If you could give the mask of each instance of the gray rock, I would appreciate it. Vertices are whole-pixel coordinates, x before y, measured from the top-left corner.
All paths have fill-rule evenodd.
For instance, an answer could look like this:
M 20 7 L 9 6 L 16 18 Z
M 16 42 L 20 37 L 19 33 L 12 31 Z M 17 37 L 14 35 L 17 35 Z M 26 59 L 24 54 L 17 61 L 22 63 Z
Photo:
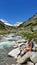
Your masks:
M 27 62 L 27 65 L 35 65 L 31 62 Z
M 32 56 L 30 58 L 33 63 L 36 63 L 37 61 L 37 52 L 32 52 Z
M 36 65 L 37 65 L 37 63 L 35 64 Z

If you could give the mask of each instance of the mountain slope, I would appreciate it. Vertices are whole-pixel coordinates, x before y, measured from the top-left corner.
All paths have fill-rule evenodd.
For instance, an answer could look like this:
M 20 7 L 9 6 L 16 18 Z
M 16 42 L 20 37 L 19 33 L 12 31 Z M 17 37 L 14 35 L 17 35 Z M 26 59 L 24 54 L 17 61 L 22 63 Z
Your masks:
M 5 29 L 5 25 L 1 20 L 0 22 L 0 30 L 1 30 Z
M 32 17 L 27 20 L 27 21 L 22 23 L 18 28 L 18 29 L 22 31 L 23 29 L 25 33 L 27 31 L 28 32 L 32 31 L 33 32 L 35 30 L 37 30 L 37 13 Z
M 2 34 L 2 30 L 4 33 L 4 31 L 9 32 L 13 32 L 20 33 L 24 32 L 25 33 L 29 33 L 36 32 L 37 30 L 37 12 L 35 15 L 30 18 L 25 22 L 22 23 L 18 26 L 13 26 L 7 23 L 3 22 L 3 20 L 0 20 L 0 31 Z
M 11 32 L 15 32 L 15 27 L 7 23 L 3 22 L 3 20 L 0 20 L 0 34 L 10 33 Z
M 34 39 L 37 44 L 37 12 L 35 15 L 30 18 L 25 22 L 22 23 L 18 28 L 18 32 L 25 37 L 29 39 L 32 38 Z

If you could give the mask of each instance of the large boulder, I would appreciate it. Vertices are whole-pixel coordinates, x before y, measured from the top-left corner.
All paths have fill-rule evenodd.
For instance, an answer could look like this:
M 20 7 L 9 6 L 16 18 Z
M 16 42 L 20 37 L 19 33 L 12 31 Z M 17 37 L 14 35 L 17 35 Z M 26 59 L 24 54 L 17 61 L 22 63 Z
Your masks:
M 33 63 L 37 63 L 37 52 L 32 52 L 32 56 L 30 58 Z

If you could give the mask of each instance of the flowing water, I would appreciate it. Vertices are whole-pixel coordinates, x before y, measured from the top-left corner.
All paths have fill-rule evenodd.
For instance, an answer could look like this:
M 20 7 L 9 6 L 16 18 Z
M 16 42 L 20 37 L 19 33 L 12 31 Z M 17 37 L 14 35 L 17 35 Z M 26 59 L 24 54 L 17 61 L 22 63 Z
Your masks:
M 16 64 L 16 60 L 14 58 L 8 57 L 8 52 L 10 52 L 13 48 L 13 46 L 17 43 L 15 42 L 19 40 L 23 38 L 19 35 L 13 34 L 8 34 L 4 36 L 0 35 L 0 65 L 9 65 Z

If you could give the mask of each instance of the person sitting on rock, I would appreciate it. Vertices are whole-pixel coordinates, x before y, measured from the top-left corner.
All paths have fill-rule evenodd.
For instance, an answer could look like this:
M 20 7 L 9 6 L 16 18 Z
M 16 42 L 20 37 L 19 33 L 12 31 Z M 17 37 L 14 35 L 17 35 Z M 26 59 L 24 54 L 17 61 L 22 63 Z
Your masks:
M 29 39 L 28 42 L 27 46 L 25 46 L 23 47 L 23 51 L 21 52 L 21 56 L 27 52 L 30 51 L 35 51 L 35 45 L 33 41 L 34 40 Z M 23 53 L 22 54 L 22 52 L 23 52 Z
M 33 40 L 31 39 L 29 39 L 28 42 L 28 44 L 22 48 L 24 49 L 19 51 L 21 52 L 17 55 L 19 56 L 19 55 L 23 56 L 26 52 L 31 51 L 35 51 L 35 45 Z
M 29 39 L 28 42 L 27 46 L 24 46 L 23 49 L 24 52 L 22 54 L 22 50 L 20 55 L 22 56 L 19 58 L 18 58 L 17 62 L 22 63 L 28 60 L 28 57 L 29 59 L 32 55 L 32 52 L 35 51 L 35 47 L 34 43 L 32 39 Z

